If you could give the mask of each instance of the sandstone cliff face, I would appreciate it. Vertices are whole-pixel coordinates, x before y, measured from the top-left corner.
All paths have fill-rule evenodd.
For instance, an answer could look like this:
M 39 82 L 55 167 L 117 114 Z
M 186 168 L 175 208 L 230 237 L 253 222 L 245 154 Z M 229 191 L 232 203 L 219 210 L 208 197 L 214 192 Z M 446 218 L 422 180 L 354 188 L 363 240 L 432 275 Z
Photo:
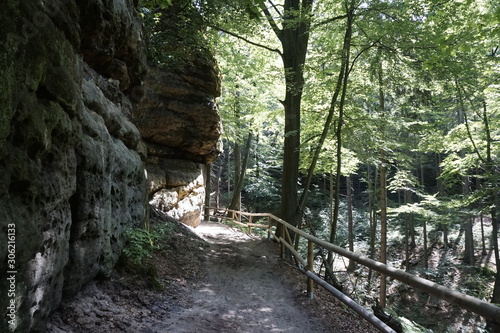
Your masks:
M 4 5 L 0 19 L 0 66 L 0 238 L 0 277 L 0 332 L 35 332 L 44 330 L 44 320 L 59 302 L 64 293 L 72 293 L 98 274 L 108 275 L 122 250 L 123 232 L 126 228 L 140 224 L 144 217 L 147 185 L 140 153 L 142 145 L 139 130 L 126 118 L 132 111 L 131 91 L 140 91 L 140 83 L 145 71 L 145 56 L 140 24 L 130 1 L 77 1 L 63 0 L 31 1 L 9 1 Z M 5 246 L 9 234 L 12 247 Z
M 143 224 L 149 199 L 173 216 L 193 225 L 198 222 L 203 193 L 202 163 L 210 162 L 216 157 L 220 126 L 214 99 L 219 89 L 218 75 L 213 63 L 189 62 L 180 73 L 166 73 L 153 68 L 147 77 L 146 53 L 142 27 L 133 0 L 8 0 L 3 6 L 0 18 L 0 173 L 0 332 L 43 332 L 45 319 L 65 295 L 72 295 L 84 284 L 99 275 L 108 276 L 124 248 L 124 230 Z M 144 79 L 149 86 L 145 100 L 138 106 L 145 93 Z
M 220 145 L 221 123 L 215 99 L 220 93 L 220 80 L 214 62 L 210 64 L 191 63 L 180 71 L 162 70 L 151 68 L 145 82 L 146 90 L 145 96 L 134 111 L 133 120 L 140 130 L 148 149 L 147 172 L 150 183 L 149 194 L 150 202 L 168 215 L 188 225 L 195 227 L 199 225 L 205 197 L 204 164 L 213 162 L 220 153 Z
M 145 95 L 133 113 L 133 120 L 139 129 L 148 148 L 147 172 L 150 183 L 149 197 L 152 204 L 170 216 L 188 225 L 196 227 L 200 222 L 200 217 L 203 210 L 205 191 L 204 169 L 203 164 L 214 162 L 221 150 L 220 137 L 222 129 L 217 105 L 214 99 L 220 95 L 221 81 L 215 60 L 209 52 L 200 51 L 197 46 L 189 43 L 181 36 L 187 32 L 178 30 L 190 28 L 180 24 L 172 24 L 172 21 L 180 20 L 174 15 L 180 9 L 172 6 L 163 15 L 163 29 L 167 29 L 176 35 L 176 44 L 172 47 L 184 50 L 182 64 L 160 69 L 151 65 L 145 80 Z M 176 52 L 167 48 L 164 52 Z

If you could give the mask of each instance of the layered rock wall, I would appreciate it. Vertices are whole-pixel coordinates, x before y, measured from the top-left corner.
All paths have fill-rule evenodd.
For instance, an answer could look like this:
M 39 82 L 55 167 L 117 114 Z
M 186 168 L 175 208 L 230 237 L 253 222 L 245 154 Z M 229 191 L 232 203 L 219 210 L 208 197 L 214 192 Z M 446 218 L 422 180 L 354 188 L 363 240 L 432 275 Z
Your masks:
M 210 51 L 200 48 L 199 41 L 194 42 L 184 36 L 197 32 L 185 31 L 193 28 L 186 24 L 190 19 L 179 17 L 175 14 L 184 10 L 174 5 L 164 12 L 161 19 L 162 28 L 168 30 L 176 43 L 165 43 L 163 53 L 175 52 L 179 49 L 184 51 L 179 54 L 180 62 L 159 68 L 151 64 L 145 82 L 145 95 L 133 113 L 133 120 L 139 129 L 148 149 L 147 169 L 150 186 L 149 196 L 151 203 L 170 216 L 188 225 L 195 227 L 199 224 L 205 198 L 204 164 L 214 162 L 221 150 L 220 138 L 222 129 L 218 108 L 215 100 L 220 94 L 221 80 L 217 65 Z M 176 24 L 171 22 L 184 21 Z
M 131 1 L 95 0 L 81 1 L 65 0 L 6 1 L 1 13 L 0 70 L 0 274 L 0 332 L 38 332 L 44 330 L 44 321 L 65 294 L 72 294 L 96 275 L 109 275 L 122 250 L 124 230 L 140 224 L 144 220 L 147 186 L 144 170 L 145 149 L 138 130 L 127 117 L 132 113 L 133 95 L 141 96 L 140 84 L 146 69 L 145 50 L 141 34 L 141 24 Z M 6 247 L 8 236 L 12 246 Z
M 110 274 L 121 253 L 125 242 L 124 231 L 142 224 L 147 215 L 146 209 L 149 200 L 174 217 L 190 225 L 199 223 L 204 191 L 203 164 L 213 161 L 218 153 L 220 122 L 214 98 L 219 94 L 220 82 L 213 58 L 201 59 L 195 56 L 186 60 L 180 68 L 168 71 L 152 68 L 147 76 L 146 53 L 142 25 L 133 0 L 8 0 L 3 6 L 0 18 L 0 207 L 0 332 L 44 332 L 44 321 L 65 295 L 71 295 L 93 278 Z

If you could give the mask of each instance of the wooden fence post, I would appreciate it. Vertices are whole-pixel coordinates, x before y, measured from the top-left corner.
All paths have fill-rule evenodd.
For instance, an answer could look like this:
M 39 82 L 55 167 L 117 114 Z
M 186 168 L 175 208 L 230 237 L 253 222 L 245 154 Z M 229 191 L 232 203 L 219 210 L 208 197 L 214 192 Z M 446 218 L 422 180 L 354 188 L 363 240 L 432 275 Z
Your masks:
M 270 216 L 267 216 L 267 220 L 268 222 L 267 226 L 268 234 L 268 240 L 271 240 L 271 220 Z
M 314 272 L 314 245 L 313 241 L 309 240 L 308 239 L 308 244 L 307 269 L 312 272 Z M 308 276 L 307 281 L 307 295 L 311 301 L 314 297 L 314 281 L 310 278 Z

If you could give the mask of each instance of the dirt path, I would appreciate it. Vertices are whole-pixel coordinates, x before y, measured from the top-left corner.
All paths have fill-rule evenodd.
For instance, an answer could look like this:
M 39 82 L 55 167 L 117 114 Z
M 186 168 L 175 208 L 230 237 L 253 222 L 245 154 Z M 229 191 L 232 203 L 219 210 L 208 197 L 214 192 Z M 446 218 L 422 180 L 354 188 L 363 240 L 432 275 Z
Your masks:
M 109 279 L 91 281 L 74 298 L 65 300 L 48 321 L 47 333 L 78 333 L 82 332 L 131 333 L 192 333 L 275 332 L 298 333 L 331 332 L 336 333 L 370 333 L 376 330 L 343 306 L 332 296 L 319 287 L 315 291 L 315 300 L 309 300 L 305 293 L 305 277 L 287 263 L 279 258 L 279 248 L 272 242 L 248 235 L 222 224 L 205 222 L 194 230 L 159 215 L 154 217 L 159 225 L 170 225 L 172 231 L 162 245 L 163 250 L 142 261 L 139 267 L 120 265 Z
M 194 231 L 210 244 L 207 255 L 207 263 L 208 273 L 206 277 L 189 296 L 192 301 L 192 306 L 172 313 L 170 317 L 165 323 L 165 328 L 174 332 L 295 332 L 327 332 L 330 331 L 311 320 L 294 298 L 297 290 L 285 288 L 278 264 L 277 246 L 267 241 L 252 237 L 221 224 L 205 222 Z

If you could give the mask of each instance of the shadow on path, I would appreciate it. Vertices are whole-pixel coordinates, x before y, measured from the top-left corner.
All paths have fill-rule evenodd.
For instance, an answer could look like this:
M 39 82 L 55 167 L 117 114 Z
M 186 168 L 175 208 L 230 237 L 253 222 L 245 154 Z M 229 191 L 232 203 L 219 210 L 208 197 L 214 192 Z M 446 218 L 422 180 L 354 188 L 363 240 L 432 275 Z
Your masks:
M 194 287 L 190 295 L 191 307 L 180 309 L 171 315 L 165 323 L 165 327 L 173 332 L 328 332 L 328 330 L 308 318 L 307 312 L 294 299 L 297 292 L 294 287 L 288 287 L 280 273 L 281 268 L 277 267 L 279 259 L 276 246 L 268 241 L 247 235 L 222 224 L 204 222 L 194 230 L 201 237 L 211 244 L 207 251 L 207 277 Z

